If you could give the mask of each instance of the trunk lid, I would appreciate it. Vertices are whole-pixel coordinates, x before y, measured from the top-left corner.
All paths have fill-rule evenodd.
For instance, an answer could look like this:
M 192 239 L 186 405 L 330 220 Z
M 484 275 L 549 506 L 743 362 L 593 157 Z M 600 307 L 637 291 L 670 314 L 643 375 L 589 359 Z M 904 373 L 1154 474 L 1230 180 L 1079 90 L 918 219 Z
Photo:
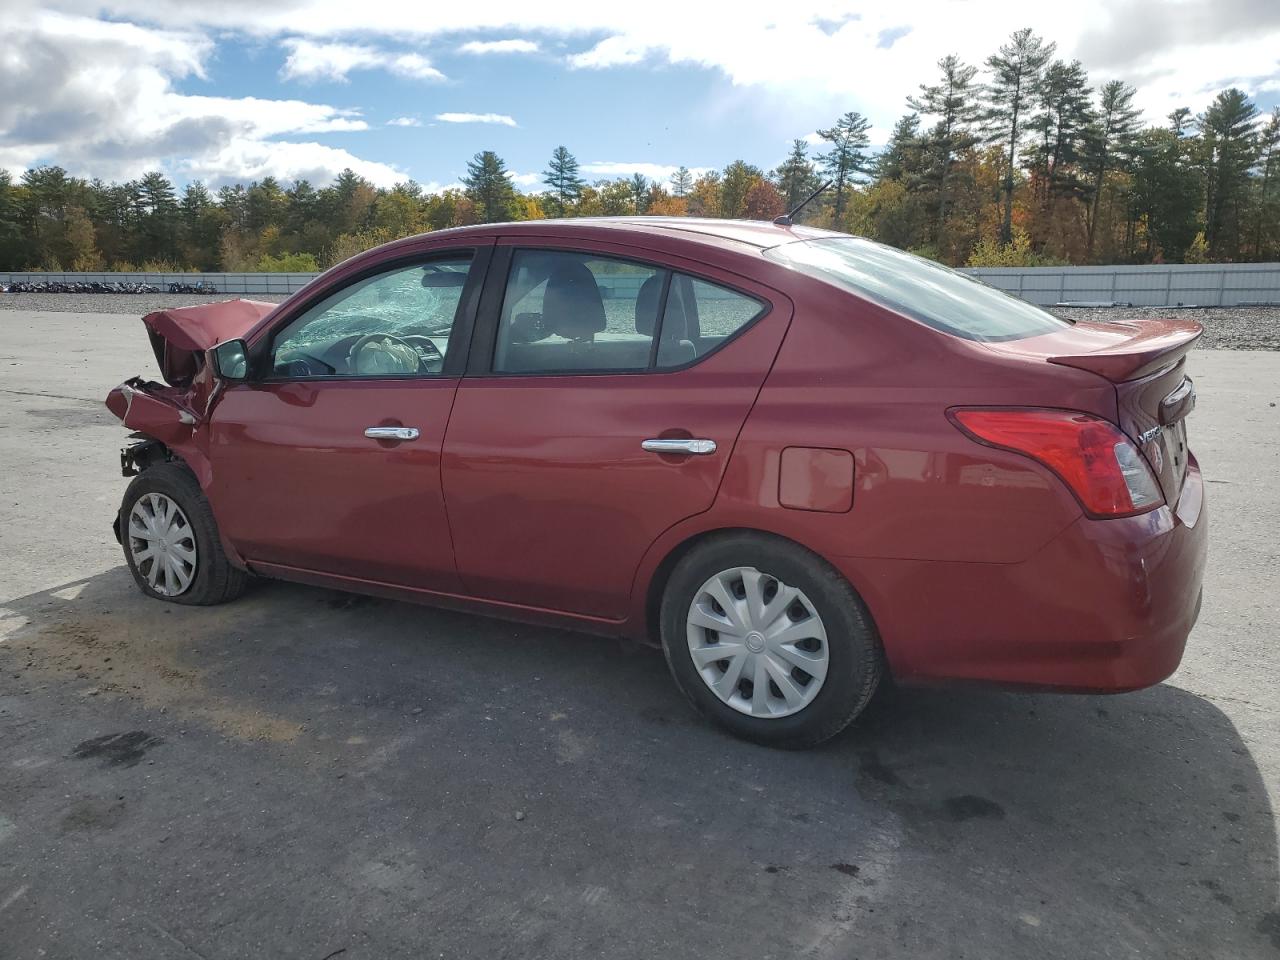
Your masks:
M 1189 460 L 1185 417 L 1194 409 L 1196 398 L 1194 384 L 1185 372 L 1186 355 L 1204 331 L 1201 325 L 1193 321 L 1159 319 L 1109 323 L 1081 322 L 1053 334 L 995 345 L 1008 352 L 1092 373 L 1113 383 L 1116 392 L 1118 425 L 1147 458 L 1169 506 L 1176 506 Z
M 204 352 L 219 342 L 242 337 L 255 327 L 263 318 L 277 308 L 278 304 L 249 300 L 233 300 L 157 311 L 142 317 L 164 380 L 173 387 L 188 387 L 204 364 Z

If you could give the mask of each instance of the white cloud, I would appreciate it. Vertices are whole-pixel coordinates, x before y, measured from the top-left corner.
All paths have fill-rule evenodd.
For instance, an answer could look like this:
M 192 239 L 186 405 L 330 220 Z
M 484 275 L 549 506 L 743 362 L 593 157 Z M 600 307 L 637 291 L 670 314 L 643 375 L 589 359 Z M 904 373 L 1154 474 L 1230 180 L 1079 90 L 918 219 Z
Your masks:
M 395 127 L 418 127 L 422 126 L 421 121 L 413 117 L 403 116 L 388 120 L 385 125 Z
M 367 161 L 346 150 L 311 142 L 281 142 L 280 137 L 361 131 L 369 126 L 357 110 L 295 100 L 188 95 L 174 89 L 177 79 L 202 77 L 214 45 L 204 36 L 33 10 L 7 24 L 6 46 L 0 65 L 0 165 L 10 168 L 57 162 L 74 174 L 124 180 L 161 167 L 179 175 L 217 180 L 254 179 L 269 175 L 291 180 L 303 177 L 324 183 L 348 165 L 379 183 L 391 184 L 405 176 L 390 165 Z
M 276 0 L 112 0 L 107 6 L 114 19 L 274 38 L 305 37 L 319 45 L 360 46 L 378 38 L 397 44 L 476 34 L 552 40 L 573 50 L 568 63 L 579 69 L 607 69 L 646 63 L 694 66 L 718 72 L 735 85 L 764 93 L 781 117 L 802 109 L 838 112 L 860 109 L 876 126 L 887 130 L 904 110 L 904 97 L 934 75 L 936 60 L 953 51 L 969 63 L 981 63 L 1012 28 L 1026 26 L 1057 42 L 1060 56 L 1081 58 L 1096 83 L 1113 78 L 1154 81 L 1141 100 L 1150 120 L 1160 120 L 1168 101 L 1202 109 L 1217 89 L 1232 82 L 1254 91 L 1277 77 L 1276 49 L 1280 48 L 1280 4 L 1270 0 L 1082 0 L 1075 3 L 1028 5 L 1022 0 L 906 0 L 878 5 L 859 0 L 792 0 L 785 4 L 757 2 L 738 4 L 727 18 L 722 4 L 684 0 L 650 0 L 639 17 L 632 6 L 585 0 L 532 4 L 525 0 L 490 0 L 483 4 L 434 4 L 426 16 L 406 17 L 403 0 Z M 98 15 L 102 0 L 6 0 L 6 5 Z M 399 68 L 432 76 L 430 64 L 407 62 Z M 6 17 L 6 23 L 22 22 L 20 9 Z
M 348 74 L 354 70 L 384 69 L 394 74 L 415 79 L 430 80 L 443 80 L 446 76 L 430 64 L 429 60 L 417 53 L 391 53 L 366 44 L 332 43 L 320 43 L 306 39 L 294 37 L 283 40 L 281 45 L 290 52 L 279 72 L 283 79 L 346 81 Z
M 191 179 L 201 179 L 216 189 L 220 185 L 261 179 L 266 176 L 293 182 L 304 178 L 318 184 L 331 180 L 336 172 L 348 168 L 380 187 L 390 187 L 407 179 L 407 174 L 390 165 L 365 160 L 345 150 L 311 142 L 264 141 L 241 138 L 233 141 L 217 151 L 181 164 L 179 170 Z
M 515 185 L 525 187 L 531 186 L 541 183 L 543 175 L 535 172 L 527 173 L 513 173 L 509 174 L 510 179 Z
M 881 6 L 858 0 L 791 0 L 786 4 L 751 2 L 738 5 L 727 18 L 722 3 L 650 0 L 640 17 L 631 6 L 584 0 L 539 5 L 520 0 L 432 5 L 429 15 L 408 17 L 402 0 L 276 0 L 22 0 L 4 0 L 6 32 L 0 72 L 0 162 L 14 165 L 52 157 L 60 162 L 93 164 L 92 173 L 106 175 L 198 150 L 205 157 L 228 138 L 263 139 L 291 134 L 262 132 L 290 123 L 267 99 L 242 107 L 234 119 L 211 114 L 219 98 L 201 103 L 175 92 L 175 82 L 200 80 L 216 45 L 244 38 L 288 44 L 284 73 L 302 79 L 341 79 L 356 70 L 384 70 L 426 80 L 444 79 L 423 53 L 398 52 L 439 41 L 453 45 L 459 35 L 512 38 L 474 41 L 459 48 L 469 53 L 527 52 L 527 46 L 569 51 L 566 98 L 596 70 L 674 65 L 714 71 L 742 94 L 731 105 L 756 104 L 751 123 L 769 115 L 779 142 L 842 112 L 858 109 L 883 133 L 905 111 L 905 97 L 936 75 L 936 61 L 948 52 L 980 65 L 1009 31 L 1025 25 L 1057 43 L 1059 56 L 1081 58 L 1096 86 L 1113 77 L 1135 83 L 1148 121 L 1157 122 L 1176 104 L 1200 111 L 1220 88 L 1235 83 L 1248 91 L 1275 90 L 1279 76 L 1280 2 L 1268 0 L 1079 0 L 1075 3 L 1028 5 L 1022 0 L 908 0 Z M 293 132 L 358 128 L 360 117 L 318 104 Z M 515 123 L 509 118 L 444 122 Z
M 458 48 L 459 52 L 473 54 L 534 53 L 539 52 L 539 43 L 526 39 L 505 39 L 493 41 L 471 41 L 464 43 Z
M 368 123 L 360 118 L 359 111 L 347 108 L 338 108 L 296 100 L 273 100 L 250 97 L 234 98 L 178 95 L 170 93 L 163 98 L 152 122 L 159 124 L 176 123 L 193 116 L 220 117 L 240 126 L 246 134 L 259 138 L 298 133 L 321 133 L 363 131 L 368 129 Z
M 448 123 L 468 123 L 495 124 L 513 127 L 517 126 L 516 122 L 511 116 L 494 113 L 445 112 L 434 115 L 437 121 Z
M 625 35 L 616 35 L 604 39 L 586 51 L 570 55 L 567 62 L 572 66 L 578 68 L 603 68 L 632 65 L 641 61 L 652 52 L 656 53 L 657 49 L 647 43 Z

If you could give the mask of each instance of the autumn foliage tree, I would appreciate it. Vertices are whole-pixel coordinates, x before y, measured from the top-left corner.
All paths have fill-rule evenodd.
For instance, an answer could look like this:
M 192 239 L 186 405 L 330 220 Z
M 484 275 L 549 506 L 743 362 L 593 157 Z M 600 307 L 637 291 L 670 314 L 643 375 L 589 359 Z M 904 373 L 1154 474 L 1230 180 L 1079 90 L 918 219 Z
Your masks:
M 589 182 L 567 145 L 554 148 L 537 192 L 517 191 L 504 160 L 489 149 L 473 155 L 461 185 L 427 192 L 413 181 L 377 186 L 348 168 L 325 184 L 264 178 L 248 183 L 176 184 L 160 170 L 120 184 L 81 179 L 56 166 L 35 167 L 15 176 L 0 168 L 0 269 L 298 270 L 329 266 L 371 246 L 410 234 L 481 223 L 563 216 L 740 217 L 767 221 L 795 207 L 829 177 L 834 186 L 805 206 L 800 222 L 835 226 L 954 264 L 1012 265 L 1280 260 L 1280 108 L 1264 119 L 1245 91 L 1225 89 L 1198 115 L 1182 106 L 1157 125 L 1143 124 L 1136 89 L 1114 79 L 1095 89 L 1081 63 L 1052 59 L 1055 44 L 1019 28 L 977 69 L 950 55 L 939 60 L 936 75 L 911 97 L 884 144 L 872 145 L 868 121 L 852 110 L 758 164 L 740 157 L 717 169 L 681 165 L 653 178 L 650 167 Z

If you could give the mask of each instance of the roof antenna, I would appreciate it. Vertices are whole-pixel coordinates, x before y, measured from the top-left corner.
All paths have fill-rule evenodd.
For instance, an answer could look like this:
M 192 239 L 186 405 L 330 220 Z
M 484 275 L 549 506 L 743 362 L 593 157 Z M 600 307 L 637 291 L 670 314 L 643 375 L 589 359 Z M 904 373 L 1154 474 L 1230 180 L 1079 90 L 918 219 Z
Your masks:
M 820 186 L 810 195 L 789 212 L 772 220 L 774 224 L 782 226 L 792 226 L 794 221 L 794 217 L 800 213 L 803 208 L 827 189 L 832 186 L 833 181 L 829 180 Z

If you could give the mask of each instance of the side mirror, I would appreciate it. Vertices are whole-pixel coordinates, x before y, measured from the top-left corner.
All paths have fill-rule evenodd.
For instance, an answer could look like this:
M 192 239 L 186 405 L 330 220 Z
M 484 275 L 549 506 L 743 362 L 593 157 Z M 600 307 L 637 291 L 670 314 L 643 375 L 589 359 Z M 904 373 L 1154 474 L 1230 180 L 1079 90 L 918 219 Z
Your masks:
M 214 346 L 210 352 L 215 372 L 220 378 L 229 381 L 244 381 L 248 375 L 248 348 L 243 340 L 236 339 L 223 342 Z

